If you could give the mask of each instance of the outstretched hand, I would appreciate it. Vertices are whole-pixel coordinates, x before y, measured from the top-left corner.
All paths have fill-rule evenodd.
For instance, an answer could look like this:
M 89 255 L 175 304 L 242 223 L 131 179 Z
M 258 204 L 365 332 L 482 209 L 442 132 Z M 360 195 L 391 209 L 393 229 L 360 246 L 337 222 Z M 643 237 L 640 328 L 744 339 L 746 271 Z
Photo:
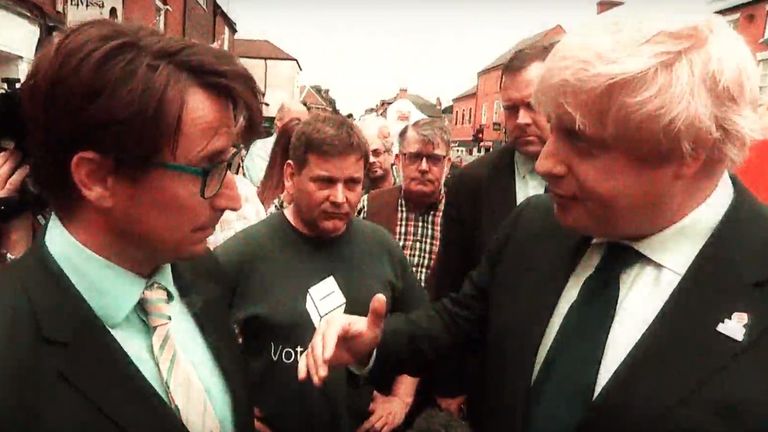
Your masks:
M 363 317 L 344 314 L 329 316 L 322 320 L 316 330 L 308 349 L 302 354 L 298 364 L 298 379 L 304 381 L 309 375 L 315 386 L 320 386 L 328 375 L 329 367 L 340 365 L 366 365 L 381 338 L 386 311 L 386 296 L 377 293 L 372 299 L 369 308 L 368 317 Z

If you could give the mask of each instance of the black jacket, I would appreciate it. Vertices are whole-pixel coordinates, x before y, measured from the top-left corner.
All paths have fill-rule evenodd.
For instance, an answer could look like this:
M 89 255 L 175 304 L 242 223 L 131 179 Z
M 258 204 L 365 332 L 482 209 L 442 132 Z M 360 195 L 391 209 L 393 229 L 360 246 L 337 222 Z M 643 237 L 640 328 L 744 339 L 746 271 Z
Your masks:
M 0 395 L 0 430 L 10 431 L 60 432 L 64 431 L 135 432 L 185 432 L 185 428 L 175 413 L 145 378 L 53 259 L 42 243 L 38 242 L 27 254 L 0 271 Z M 236 431 L 253 431 L 252 411 L 245 393 L 244 365 L 228 315 L 229 292 L 221 287 L 217 262 L 210 254 L 192 262 L 172 264 L 173 276 L 181 297 L 185 299 L 220 368 L 231 393 Z
M 731 206 L 652 323 L 604 387 L 578 430 L 583 431 L 762 431 L 768 427 L 768 335 L 764 334 L 768 321 L 768 211 L 735 180 L 735 196 Z M 449 356 L 473 336 L 480 339 L 485 353 L 485 431 L 524 431 L 533 368 L 539 345 L 565 284 L 589 245 L 591 239 L 566 230 L 555 221 L 551 200 L 544 194 L 525 201 L 504 224 L 480 266 L 471 273 L 460 292 L 419 313 L 392 317 L 387 321 L 373 372 L 422 374 L 434 360 Z M 744 341 L 740 343 L 716 331 L 715 326 L 736 311 L 748 312 L 750 319 Z

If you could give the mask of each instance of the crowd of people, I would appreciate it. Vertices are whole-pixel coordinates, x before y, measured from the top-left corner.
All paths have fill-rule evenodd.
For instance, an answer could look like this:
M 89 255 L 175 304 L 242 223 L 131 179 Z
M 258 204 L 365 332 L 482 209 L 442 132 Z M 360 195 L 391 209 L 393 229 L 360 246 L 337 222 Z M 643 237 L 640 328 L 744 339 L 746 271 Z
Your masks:
M 12 145 L 0 153 L 0 199 L 17 196 L 28 176 L 49 207 L 42 215 L 17 211 L 0 225 L 0 423 L 10 431 L 502 431 L 704 431 L 763 430 L 768 423 L 768 345 L 763 337 L 768 244 L 768 211 L 730 174 L 758 136 L 758 70 L 746 43 L 718 16 L 649 18 L 601 16 L 557 40 L 520 46 L 504 65 L 499 81 L 507 143 L 452 173 L 450 130 L 442 119 L 425 118 L 396 131 L 378 117 L 357 122 L 337 114 L 309 113 L 302 104 L 288 100 L 278 109 L 272 136 L 262 134 L 262 93 L 251 74 L 227 51 L 106 20 L 83 23 L 44 44 L 21 88 L 19 109 L 25 125 L 24 154 Z

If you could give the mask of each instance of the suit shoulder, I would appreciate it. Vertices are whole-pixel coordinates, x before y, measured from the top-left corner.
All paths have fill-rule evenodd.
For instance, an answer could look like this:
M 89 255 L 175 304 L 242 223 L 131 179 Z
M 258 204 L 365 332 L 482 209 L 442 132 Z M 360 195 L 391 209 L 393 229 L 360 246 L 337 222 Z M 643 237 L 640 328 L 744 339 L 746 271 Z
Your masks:
M 484 183 L 491 173 L 498 169 L 500 164 L 504 164 L 506 160 L 510 159 L 514 155 L 514 150 L 510 148 L 502 148 L 486 154 L 472 161 L 460 169 L 449 179 L 447 188 L 451 185 L 455 186 L 464 187 L 480 186 Z

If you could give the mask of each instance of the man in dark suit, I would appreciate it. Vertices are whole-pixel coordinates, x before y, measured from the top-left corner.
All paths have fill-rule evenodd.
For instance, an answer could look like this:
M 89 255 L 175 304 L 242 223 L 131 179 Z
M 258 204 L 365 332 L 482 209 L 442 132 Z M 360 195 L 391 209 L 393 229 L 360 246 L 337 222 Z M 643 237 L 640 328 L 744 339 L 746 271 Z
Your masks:
M 41 238 L 26 255 L 3 268 L 0 283 L 0 416 L 3 431 L 253 431 L 253 413 L 244 388 L 244 365 L 228 315 L 230 292 L 222 283 L 218 263 L 205 245 L 224 210 L 237 210 L 241 204 L 232 174 L 239 162 L 238 139 L 251 139 L 259 128 L 261 117 L 259 90 L 252 76 L 228 52 L 190 41 L 169 39 L 152 30 L 105 21 L 93 21 L 69 30 L 39 54 L 22 89 L 24 116 L 30 129 L 26 145 L 32 157 L 31 173 L 43 194 L 49 199 L 54 213 Z
M 322 325 L 300 365 L 299 377 L 310 375 L 318 385 L 331 365 L 351 362 L 365 364 L 378 344 L 371 375 L 393 371 L 420 375 L 438 358 L 479 339 L 486 358 L 485 429 L 495 431 L 708 431 L 763 430 L 768 422 L 768 385 L 766 328 L 768 271 L 764 263 L 768 250 L 768 211 L 728 174 L 759 132 L 757 71 L 749 47 L 718 15 L 694 19 L 600 17 L 564 37 L 549 57 L 534 97 L 537 107 L 551 118 L 552 133 L 535 166 L 548 183 L 551 193 L 528 199 L 506 220 L 478 268 L 469 274 L 460 293 L 415 314 L 392 316 L 384 325 L 382 297 L 374 297 L 367 318 L 341 316 Z
M 439 299 L 458 291 L 469 272 L 479 264 L 483 253 L 491 242 L 499 227 L 520 202 L 533 195 L 543 193 L 545 189 L 545 182 L 532 168 L 550 134 L 546 116 L 536 111 L 531 102 L 535 85 L 543 70 L 544 61 L 557 41 L 544 40 L 515 52 L 503 67 L 500 87 L 507 141 L 504 146 L 487 154 L 463 167 L 447 182 L 445 204 L 437 262 L 434 274 L 435 297 Z M 473 352 L 466 358 L 456 358 L 456 367 L 447 367 L 446 379 L 439 379 L 438 393 L 444 396 L 437 399 L 442 408 L 457 415 L 462 411 L 460 407 L 465 406 L 471 424 L 476 428 L 482 428 L 481 412 L 478 408 L 484 406 L 482 382 L 479 378 L 483 375 L 481 354 Z

